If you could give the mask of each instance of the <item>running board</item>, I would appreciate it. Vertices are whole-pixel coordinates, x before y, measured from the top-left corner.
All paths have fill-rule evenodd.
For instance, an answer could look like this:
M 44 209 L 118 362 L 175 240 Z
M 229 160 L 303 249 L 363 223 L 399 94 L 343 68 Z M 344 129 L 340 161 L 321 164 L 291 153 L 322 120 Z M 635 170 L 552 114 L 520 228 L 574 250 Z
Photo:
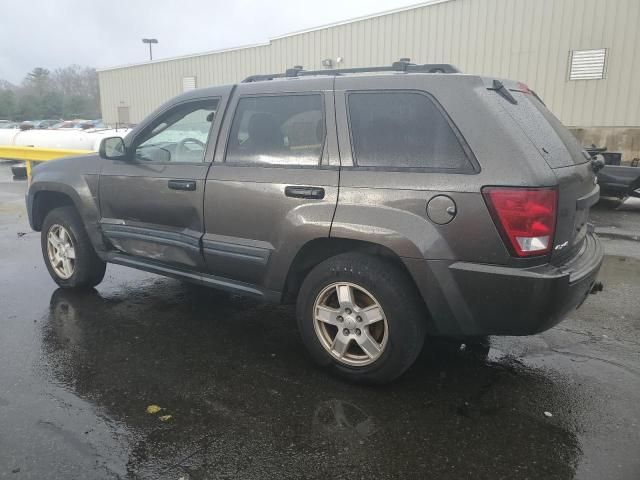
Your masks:
M 107 254 L 106 262 L 121 265 L 148 272 L 192 282 L 197 284 L 214 288 L 236 294 L 255 298 L 272 303 L 279 303 L 280 299 L 280 292 L 261 289 L 253 285 L 224 278 L 204 273 L 189 271 L 164 265 L 138 258 L 134 258 L 120 253 L 111 252 Z

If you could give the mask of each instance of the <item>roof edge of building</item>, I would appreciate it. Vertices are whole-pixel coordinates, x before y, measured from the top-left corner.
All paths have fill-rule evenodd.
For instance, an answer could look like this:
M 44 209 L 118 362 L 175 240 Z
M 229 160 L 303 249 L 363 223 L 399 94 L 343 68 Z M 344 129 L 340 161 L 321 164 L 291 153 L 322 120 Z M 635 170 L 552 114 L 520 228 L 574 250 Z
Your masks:
M 292 32 L 270 38 L 265 42 L 225 48 L 221 49 L 171 57 L 142 62 L 126 64 L 109 67 L 97 68 L 96 72 L 102 72 L 147 65 L 211 55 L 271 45 L 273 41 L 317 31 L 366 20 L 416 9 L 428 6 L 433 6 L 444 3 L 450 2 L 455 0 L 429 0 L 419 3 L 366 15 L 319 26 Z
M 450 2 L 455 0 L 428 0 L 422 2 L 370 14 L 343 20 L 306 29 L 295 31 L 269 38 L 269 41 L 277 40 L 289 37 L 326 29 L 334 27 L 362 21 L 370 19 L 403 12 L 420 8 L 427 6 L 434 6 L 438 4 Z
M 209 51 L 192 54 L 176 56 L 143 62 L 119 65 L 110 67 L 96 68 L 96 72 L 102 72 L 126 68 L 143 66 L 178 60 L 223 53 L 233 51 L 238 51 L 246 49 L 270 45 L 270 41 L 266 42 L 232 47 Z

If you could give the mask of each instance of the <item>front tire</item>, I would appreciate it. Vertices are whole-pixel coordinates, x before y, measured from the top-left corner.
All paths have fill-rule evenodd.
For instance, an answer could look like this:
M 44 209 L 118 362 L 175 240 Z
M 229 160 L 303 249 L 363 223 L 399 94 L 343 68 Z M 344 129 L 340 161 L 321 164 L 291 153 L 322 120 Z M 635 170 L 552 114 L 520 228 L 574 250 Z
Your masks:
M 331 258 L 314 267 L 304 280 L 298 296 L 297 309 L 298 326 L 305 345 L 316 362 L 337 374 L 352 381 L 381 384 L 394 380 L 411 366 L 421 351 L 424 342 L 426 322 L 426 310 L 410 277 L 394 263 L 385 259 L 359 253 L 346 253 Z
M 44 261 L 53 280 L 62 288 L 90 288 L 100 283 L 104 277 L 107 264 L 98 257 L 89 239 L 80 217 L 73 207 L 60 207 L 50 211 L 46 216 L 42 225 L 41 238 L 41 245 Z

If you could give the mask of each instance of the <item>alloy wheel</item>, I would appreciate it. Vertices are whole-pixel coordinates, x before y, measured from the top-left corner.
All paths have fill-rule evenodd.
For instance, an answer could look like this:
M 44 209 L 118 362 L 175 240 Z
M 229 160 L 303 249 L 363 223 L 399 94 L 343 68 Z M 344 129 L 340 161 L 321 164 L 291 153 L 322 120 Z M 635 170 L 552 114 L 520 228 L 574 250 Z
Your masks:
M 62 279 L 69 279 L 73 274 L 75 270 L 75 263 L 76 259 L 75 250 L 71 236 L 65 227 L 58 224 L 53 224 L 50 228 L 47 234 L 47 252 L 50 264 L 56 275 Z
M 324 349 L 341 363 L 351 366 L 366 366 L 376 361 L 382 354 L 387 346 L 389 334 L 387 320 L 381 305 L 372 294 L 365 289 L 355 284 L 347 282 L 336 282 L 325 287 L 317 296 L 313 307 L 314 329 L 317 336 Z

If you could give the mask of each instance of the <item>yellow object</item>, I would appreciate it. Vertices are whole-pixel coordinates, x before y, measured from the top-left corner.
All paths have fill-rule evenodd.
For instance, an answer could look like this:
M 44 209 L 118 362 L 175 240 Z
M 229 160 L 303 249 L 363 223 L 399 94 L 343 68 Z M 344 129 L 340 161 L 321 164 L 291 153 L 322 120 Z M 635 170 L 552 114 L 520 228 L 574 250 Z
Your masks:
M 10 146 L 0 145 L 0 158 L 16 160 L 46 161 L 68 156 L 87 154 L 95 152 L 89 150 L 61 149 L 56 148 L 19 146 Z
M 161 421 L 165 422 L 171 419 L 173 417 L 170 415 L 166 415 L 158 417 Z
M 151 404 L 147 407 L 146 412 L 149 414 L 153 414 L 158 413 L 158 412 L 163 409 L 160 406 Z
M 24 160 L 26 163 L 27 177 L 31 178 L 31 161 L 45 161 L 52 160 L 68 156 L 82 155 L 95 152 L 89 150 L 77 150 L 42 147 L 16 146 L 12 146 L 0 145 L 0 158 L 12 160 Z

